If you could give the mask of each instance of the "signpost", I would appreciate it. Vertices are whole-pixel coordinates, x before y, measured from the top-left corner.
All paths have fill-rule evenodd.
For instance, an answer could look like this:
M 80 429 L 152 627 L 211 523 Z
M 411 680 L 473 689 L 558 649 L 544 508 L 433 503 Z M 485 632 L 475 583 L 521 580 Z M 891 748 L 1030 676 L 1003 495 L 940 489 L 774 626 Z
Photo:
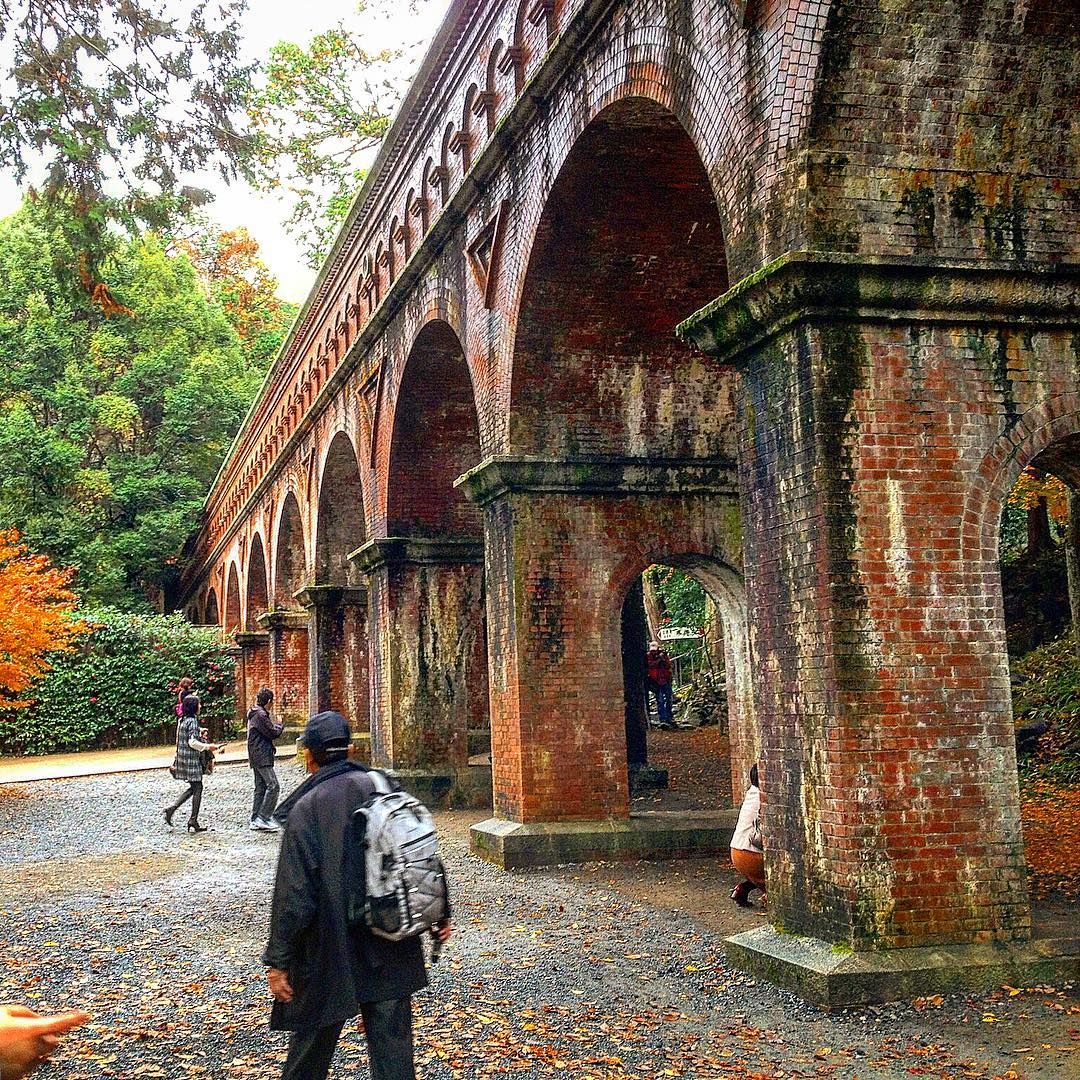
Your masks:
M 698 628 L 669 626 L 658 629 L 657 634 L 658 640 L 662 641 L 685 640 L 696 640 L 704 637 L 703 631 Z

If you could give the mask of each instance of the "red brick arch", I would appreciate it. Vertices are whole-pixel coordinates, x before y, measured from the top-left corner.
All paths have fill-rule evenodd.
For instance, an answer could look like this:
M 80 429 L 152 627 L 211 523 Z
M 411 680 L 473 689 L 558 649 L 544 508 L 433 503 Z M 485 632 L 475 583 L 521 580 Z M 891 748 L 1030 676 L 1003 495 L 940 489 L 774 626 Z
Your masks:
M 396 391 L 387 477 L 387 530 L 389 535 L 481 537 L 481 518 L 479 510 L 453 485 L 457 477 L 479 463 L 481 453 L 478 418 L 473 383 L 458 334 L 447 321 L 433 317 L 424 322 L 411 347 Z
M 1069 392 L 1050 396 L 1029 409 L 1015 426 L 999 437 L 980 463 L 963 508 L 962 520 L 965 555 L 970 558 L 981 552 L 997 561 L 1001 515 L 1008 496 L 1024 469 L 1035 463 L 1057 476 L 1071 486 L 1080 488 L 1080 455 L 1054 455 L 1055 448 L 1073 444 L 1080 435 L 1080 393 Z
M 320 473 L 315 531 L 314 568 L 317 583 L 342 585 L 353 583 L 356 575 L 347 558 L 349 553 L 360 547 L 366 538 L 364 495 L 358 457 L 352 438 L 345 430 L 338 428 L 327 440 Z
M 304 521 L 300 504 L 294 491 L 289 489 L 283 498 L 274 534 L 273 585 L 273 605 L 275 609 L 294 608 L 297 604 L 293 594 L 305 583 L 307 572 L 307 557 L 308 545 L 305 538 Z
M 231 561 L 229 567 L 226 590 L 226 600 L 224 616 L 224 628 L 227 633 L 232 633 L 241 627 L 242 623 L 241 597 L 239 572 L 235 561 Z
M 631 94 L 606 107 L 590 121 L 563 160 L 533 237 L 518 306 L 508 439 L 512 452 L 546 456 L 576 455 L 710 457 L 733 446 L 725 385 L 714 369 L 674 337 L 674 327 L 728 287 L 723 234 L 713 192 L 698 151 L 673 112 L 651 98 Z
M 220 615 L 218 602 L 216 592 L 212 587 L 207 592 L 206 598 L 202 608 L 203 614 L 202 618 L 204 625 L 215 626 L 220 624 Z
M 256 629 L 256 619 L 269 608 L 269 581 L 265 550 L 261 535 L 257 530 L 251 537 L 245 577 L 246 578 L 244 627 L 249 630 Z

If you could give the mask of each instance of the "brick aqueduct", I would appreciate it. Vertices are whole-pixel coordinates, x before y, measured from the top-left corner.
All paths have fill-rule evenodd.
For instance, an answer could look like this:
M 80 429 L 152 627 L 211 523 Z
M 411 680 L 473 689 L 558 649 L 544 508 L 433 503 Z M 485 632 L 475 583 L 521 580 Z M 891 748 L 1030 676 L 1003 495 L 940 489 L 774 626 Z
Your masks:
M 467 731 L 491 725 L 494 812 L 506 827 L 629 818 L 620 620 L 624 596 L 650 563 L 680 566 L 699 576 L 722 612 L 731 688 L 733 772 L 761 756 L 772 918 L 786 929 L 859 951 L 1027 940 L 1030 930 L 997 551 L 999 511 L 1020 470 L 1031 464 L 1080 483 L 1080 75 L 1077 0 L 455 0 L 360 195 L 212 489 L 178 601 L 191 618 L 236 634 L 245 694 L 268 682 L 287 713 L 334 705 L 370 732 L 374 761 L 401 769 L 453 772 L 467 767 Z

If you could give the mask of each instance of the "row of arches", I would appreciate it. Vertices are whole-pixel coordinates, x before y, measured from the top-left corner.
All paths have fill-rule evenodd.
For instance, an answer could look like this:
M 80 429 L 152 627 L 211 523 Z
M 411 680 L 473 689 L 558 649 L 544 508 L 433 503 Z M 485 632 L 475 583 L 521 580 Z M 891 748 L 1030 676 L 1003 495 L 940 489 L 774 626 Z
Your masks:
M 480 482 L 455 483 L 482 460 L 479 382 L 451 323 L 434 317 L 417 333 L 401 373 L 390 424 L 384 518 L 367 513 L 356 450 L 342 433 L 330 443 L 317 489 L 313 544 L 305 543 L 308 508 L 287 494 L 269 544 L 251 542 L 246 565 L 229 566 L 220 623 L 231 630 L 265 604 L 290 609 L 308 585 L 369 586 L 370 720 L 382 759 L 430 765 L 435 755 L 460 754 L 474 694 L 491 704 L 496 813 L 518 821 L 618 816 L 627 812 L 629 724 L 625 602 L 644 569 L 656 563 L 684 568 L 703 583 L 722 614 L 735 737 L 734 790 L 757 747 L 761 701 L 770 697 L 764 757 L 772 799 L 766 813 L 790 846 L 779 850 L 781 914 L 806 912 L 799 891 L 815 890 L 850 913 L 858 903 L 824 891 L 847 864 L 817 840 L 835 826 L 841 854 L 848 828 L 870 835 L 902 878 L 919 854 L 901 835 L 909 807 L 892 751 L 870 750 L 901 732 L 934 766 L 911 783 L 926 806 L 944 805 L 954 782 L 1015 808 L 1017 790 L 1001 769 L 995 792 L 979 787 L 978 764 L 1009 762 L 1007 682 L 1000 599 L 990 582 L 1003 485 L 1031 460 L 1073 480 L 1077 423 L 1073 401 L 1030 405 L 1030 424 L 990 438 L 983 463 L 955 464 L 953 444 L 943 436 L 936 465 L 971 488 L 958 502 L 937 499 L 935 543 L 923 542 L 901 513 L 906 490 L 891 476 L 878 519 L 865 494 L 880 478 L 831 475 L 830 505 L 804 489 L 806 461 L 825 474 L 834 464 L 811 439 L 835 420 L 812 371 L 810 334 L 789 354 L 770 353 L 769 385 L 741 386 L 733 369 L 701 360 L 672 336 L 673 326 L 727 289 L 729 272 L 715 190 L 694 142 L 670 111 L 652 99 L 630 96 L 600 111 L 569 151 L 546 198 L 522 283 L 513 345 L 503 483 L 497 503 Z M 919 650 L 947 644 L 956 717 L 979 711 L 974 749 L 916 716 L 903 694 L 921 678 Z M 886 836 L 864 807 L 840 807 L 838 821 L 825 821 L 811 800 L 840 782 L 862 783 L 900 824 Z M 733 463 L 739 443 L 757 496 L 756 549 L 746 553 Z M 963 895 L 964 875 L 1000 847 L 1016 859 L 1017 837 L 978 836 L 969 862 L 949 878 L 950 897 Z M 890 393 L 888 364 L 869 365 L 841 411 L 845 423 L 878 390 Z M 874 596 L 829 594 L 840 574 L 866 570 L 884 583 Z M 808 522 L 816 512 L 835 550 L 808 527 L 795 537 L 780 510 L 798 494 Z M 863 647 L 871 606 L 883 659 L 877 669 L 840 662 Z M 950 696 L 928 681 L 917 686 L 942 730 Z M 924 567 L 953 558 L 953 536 L 981 577 L 964 564 L 937 578 Z M 908 337 L 886 344 L 899 367 L 920 344 Z M 946 605 L 927 598 L 924 577 L 961 598 Z M 881 689 L 891 694 L 884 733 L 876 726 Z M 978 658 L 978 687 L 951 669 L 974 665 Z M 1011 887 L 1001 906 L 1022 907 L 1022 887 Z M 889 896 L 880 905 L 883 922 L 896 926 Z M 939 331 L 927 349 L 957 348 Z M 838 627 L 850 640 L 821 642 Z M 899 906 L 915 922 L 916 907 L 903 898 Z M 832 606 L 850 605 L 843 627 Z M 761 671 L 751 672 L 753 634 Z M 854 453 L 838 436 L 837 455 Z M 386 535 L 367 535 L 375 519 Z
M 672 326 L 727 287 L 727 269 L 719 217 L 707 173 L 688 134 L 668 110 L 647 98 L 629 98 L 604 110 L 572 149 L 554 184 L 538 229 L 523 288 L 510 398 L 510 455 L 569 461 L 630 458 L 646 461 L 734 458 L 728 371 L 706 373 L 704 362 L 671 334 Z M 445 318 L 433 317 L 420 328 L 405 360 L 394 397 L 381 529 L 385 536 L 432 542 L 481 560 L 479 570 L 444 561 L 423 571 L 428 581 L 386 576 L 350 556 L 365 546 L 373 516 L 365 506 L 364 472 L 348 434 L 339 431 L 328 443 L 312 507 L 288 491 L 265 538 L 252 534 L 245 558 L 230 562 L 219 622 L 227 632 L 257 630 L 263 612 L 299 609 L 298 595 L 309 586 L 359 587 L 371 583 L 371 613 L 366 633 L 374 643 L 381 630 L 375 608 L 405 594 L 455 639 L 453 647 L 417 626 L 420 655 L 414 670 L 399 673 L 402 685 L 425 681 L 456 708 L 467 668 L 467 713 L 487 712 L 489 634 L 485 624 L 489 605 L 484 564 L 501 557 L 487 548 L 483 510 L 455 481 L 483 460 L 477 386 L 458 334 Z M 724 603 L 725 625 L 744 635 L 745 599 L 735 613 L 728 584 L 739 579 L 739 551 L 729 546 L 719 553 L 694 508 L 697 549 L 677 552 L 655 532 L 682 532 L 685 521 L 658 521 L 650 536 L 620 538 L 610 554 L 610 580 L 604 583 L 603 652 L 614 661 L 608 675 L 618 681 L 622 602 L 632 580 L 661 556 L 708 570 L 704 576 Z M 370 672 L 373 716 L 389 693 L 378 682 L 390 678 L 376 657 Z M 607 712 L 624 731 L 621 687 Z M 471 616 L 448 608 L 447 596 L 474 607 Z M 615 505 L 609 502 L 593 524 L 601 532 L 611 527 L 601 519 Z M 743 655 L 734 636 L 728 652 Z

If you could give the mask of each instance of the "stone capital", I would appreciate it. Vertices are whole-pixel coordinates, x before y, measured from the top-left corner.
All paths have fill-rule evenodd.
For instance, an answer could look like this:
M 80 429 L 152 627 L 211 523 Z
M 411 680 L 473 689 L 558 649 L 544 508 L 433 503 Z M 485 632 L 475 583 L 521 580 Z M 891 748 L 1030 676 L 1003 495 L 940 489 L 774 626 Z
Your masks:
M 677 336 L 725 363 L 740 364 L 756 347 L 797 324 L 851 322 L 962 324 L 1043 327 L 1080 326 L 1080 265 L 997 261 L 974 262 L 925 258 L 874 257 L 826 252 L 790 252 L 747 277 L 676 328 Z
M 438 539 L 399 537 L 374 538 L 348 555 L 350 562 L 362 572 L 369 574 L 382 567 L 395 565 L 482 565 L 484 560 L 483 541 L 464 539 Z
M 590 458 L 552 459 L 518 456 L 491 456 L 454 481 L 471 501 L 485 505 L 506 494 L 637 495 L 738 494 L 736 462 L 731 459 L 702 459 Z
M 293 596 L 308 610 L 323 608 L 333 609 L 346 606 L 366 607 L 368 596 L 367 588 L 363 586 L 344 586 L 328 584 L 310 584 L 297 591 Z
M 266 631 L 238 631 L 234 636 L 236 644 L 239 648 L 245 649 L 269 644 L 269 633 Z
M 283 629 L 308 629 L 308 615 L 305 611 L 289 610 L 275 610 L 262 613 L 256 618 L 256 622 L 268 631 Z

